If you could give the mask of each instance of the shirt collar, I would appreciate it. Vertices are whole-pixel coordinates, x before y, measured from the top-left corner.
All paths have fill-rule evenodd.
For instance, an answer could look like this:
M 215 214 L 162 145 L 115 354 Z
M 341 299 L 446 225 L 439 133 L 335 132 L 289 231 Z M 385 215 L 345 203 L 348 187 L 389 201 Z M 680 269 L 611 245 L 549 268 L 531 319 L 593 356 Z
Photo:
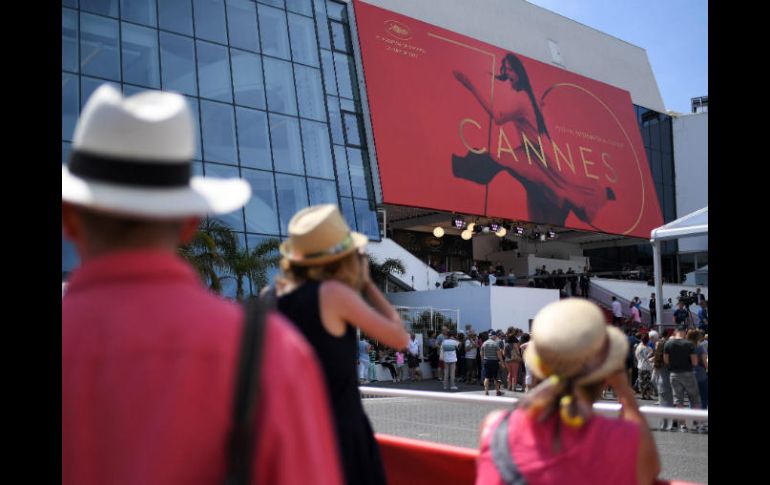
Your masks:
M 120 250 L 96 257 L 75 270 L 69 279 L 67 287 L 67 293 L 75 292 L 93 285 L 98 285 L 110 282 L 136 280 L 159 279 L 169 279 L 186 281 L 192 284 L 200 284 L 200 279 L 191 266 L 179 256 L 167 250 L 149 249 L 140 249 L 136 250 Z

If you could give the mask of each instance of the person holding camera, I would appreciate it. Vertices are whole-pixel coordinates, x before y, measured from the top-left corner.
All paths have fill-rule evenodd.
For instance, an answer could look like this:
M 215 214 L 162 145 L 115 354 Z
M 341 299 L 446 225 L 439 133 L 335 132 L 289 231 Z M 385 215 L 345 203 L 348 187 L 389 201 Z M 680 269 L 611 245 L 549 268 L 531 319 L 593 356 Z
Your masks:
M 677 304 L 677 310 L 674 311 L 672 318 L 673 322 L 677 327 L 684 324 L 687 320 L 689 316 L 689 311 L 685 307 L 685 303 L 683 299 L 680 299 Z

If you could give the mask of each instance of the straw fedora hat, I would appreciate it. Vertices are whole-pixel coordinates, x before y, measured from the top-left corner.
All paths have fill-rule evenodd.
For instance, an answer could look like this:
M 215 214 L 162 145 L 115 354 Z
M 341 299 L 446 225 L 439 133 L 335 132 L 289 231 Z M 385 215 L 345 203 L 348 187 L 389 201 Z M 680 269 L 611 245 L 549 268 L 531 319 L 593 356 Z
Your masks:
M 103 85 L 95 91 L 83 109 L 74 134 L 73 149 L 67 166 L 62 166 L 62 201 L 104 212 L 154 219 L 164 219 L 227 213 L 242 207 L 248 200 L 251 194 L 250 186 L 242 178 L 216 179 L 191 176 L 193 158 L 195 151 L 195 126 L 184 97 L 175 93 L 155 91 L 148 91 L 124 98 L 120 92 L 108 85 Z
M 574 379 L 577 385 L 591 384 L 600 381 L 612 373 L 623 368 L 628 351 L 628 340 L 620 330 L 606 324 L 604 317 L 598 306 L 584 299 L 572 298 L 549 304 L 539 311 L 533 322 L 530 342 L 524 354 L 525 364 L 540 380 L 552 375 L 567 379 Z
M 295 214 L 290 221 L 288 227 L 289 239 L 280 245 L 280 251 L 284 258 L 297 265 L 304 266 L 327 264 L 343 258 L 352 252 L 367 245 L 368 239 L 365 235 L 351 231 L 336 206 L 328 204 L 307 207 Z

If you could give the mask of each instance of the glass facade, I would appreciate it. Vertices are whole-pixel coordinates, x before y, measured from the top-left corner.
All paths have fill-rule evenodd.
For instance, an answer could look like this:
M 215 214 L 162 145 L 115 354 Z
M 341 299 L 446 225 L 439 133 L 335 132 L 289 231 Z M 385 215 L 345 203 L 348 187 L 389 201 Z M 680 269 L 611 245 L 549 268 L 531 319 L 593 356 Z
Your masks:
M 271 237 L 285 238 L 288 221 L 295 212 L 311 203 L 338 203 L 350 226 L 376 240 L 380 239 L 368 164 L 368 153 L 361 123 L 362 114 L 345 3 L 328 0 L 79 0 L 62 2 L 62 164 L 66 162 L 76 121 L 89 95 L 100 85 L 108 81 L 128 95 L 150 88 L 180 92 L 186 96 L 200 131 L 194 173 L 218 177 L 240 176 L 252 186 L 253 197 L 245 208 L 219 218 L 239 233 L 240 240 L 249 247 Z M 78 264 L 73 247 L 62 239 L 62 271 L 64 276 Z

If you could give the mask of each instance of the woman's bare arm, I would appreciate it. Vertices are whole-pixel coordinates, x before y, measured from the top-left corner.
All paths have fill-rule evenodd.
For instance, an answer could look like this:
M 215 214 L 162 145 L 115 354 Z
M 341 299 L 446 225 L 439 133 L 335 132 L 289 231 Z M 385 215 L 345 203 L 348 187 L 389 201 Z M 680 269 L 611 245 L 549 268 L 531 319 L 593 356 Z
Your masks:
M 400 316 L 371 281 L 365 283 L 364 291 L 371 304 L 367 303 L 359 293 L 343 283 L 332 280 L 324 282 L 321 286 L 321 318 L 327 330 L 334 335 L 340 335 L 338 328 L 344 330 L 345 323 L 357 326 L 368 335 L 395 349 L 403 349 L 407 347 L 409 338 L 403 326 Z
M 640 441 L 637 456 L 637 479 L 639 484 L 652 484 L 660 472 L 661 466 L 655 442 L 646 419 L 641 413 L 637 404 L 634 391 L 630 386 L 625 371 L 620 371 L 607 378 L 606 382 L 615 391 L 622 406 L 621 411 L 621 418 L 638 424 L 640 431 Z

